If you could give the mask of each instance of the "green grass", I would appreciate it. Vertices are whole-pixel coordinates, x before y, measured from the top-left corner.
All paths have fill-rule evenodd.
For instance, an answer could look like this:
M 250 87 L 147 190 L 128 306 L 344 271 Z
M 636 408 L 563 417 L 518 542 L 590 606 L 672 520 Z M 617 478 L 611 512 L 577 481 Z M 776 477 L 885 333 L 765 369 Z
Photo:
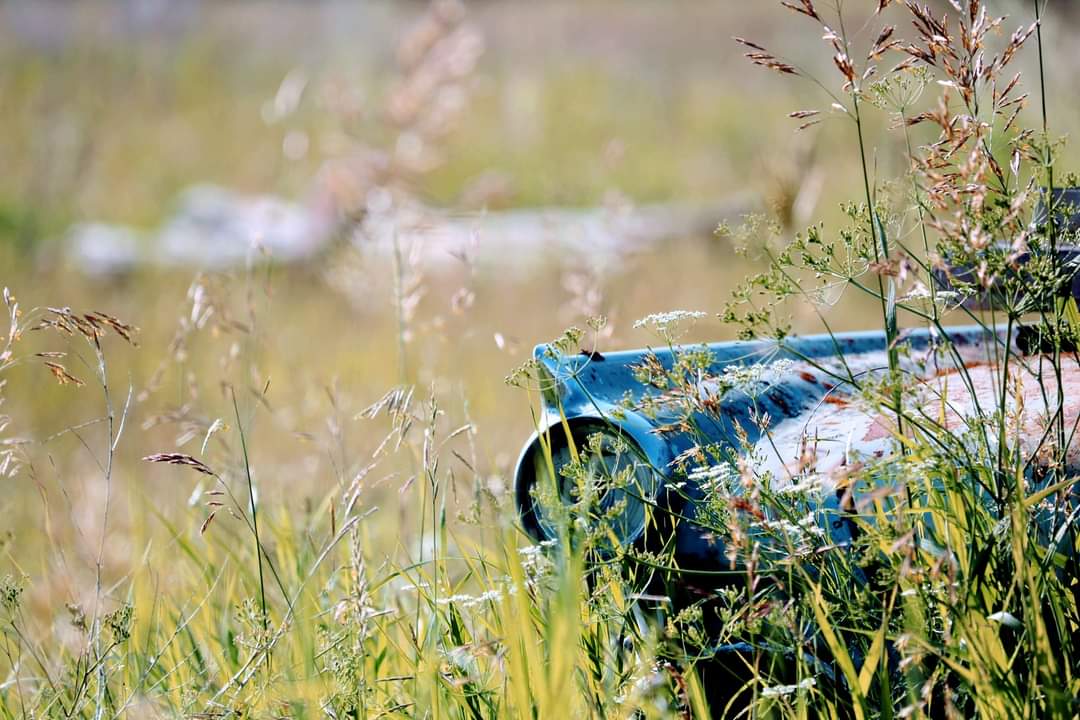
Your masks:
M 673 242 L 597 271 L 548 257 L 519 275 L 480 265 L 425 277 L 405 349 L 413 386 L 411 401 L 364 412 L 401 382 L 391 267 L 342 249 L 309 266 L 196 276 L 187 270 L 144 270 L 110 281 L 88 279 L 63 263 L 57 240 L 71 222 L 96 218 L 153 227 L 185 186 L 207 180 L 245 191 L 302 195 L 320 164 L 342 150 L 342 136 L 381 148 L 391 141 L 379 104 L 392 83 L 390 40 L 413 11 L 375 3 L 372 17 L 341 6 L 331 19 L 287 5 L 248 3 L 206 7 L 195 29 L 161 37 L 91 31 L 105 6 L 79 7 L 86 26 L 60 47 L 39 49 L 0 26 L 0 282 L 17 296 L 27 328 L 0 363 L 0 440 L 19 462 L 2 480 L 0 717 L 414 717 L 705 717 L 710 680 L 700 640 L 702 612 L 724 612 L 726 638 L 800 646 L 810 627 L 846 679 L 837 689 L 762 693 L 816 675 L 809 664 L 760 669 L 754 685 L 761 717 L 892 716 L 917 702 L 927 680 L 967 711 L 998 717 L 1067 715 L 1078 686 L 1069 649 L 1077 623 L 1074 576 L 1032 542 L 1030 491 L 992 509 L 975 501 L 967 478 L 926 450 L 935 438 L 912 431 L 905 465 L 914 501 L 902 511 L 885 505 L 855 555 L 822 555 L 822 577 L 786 568 L 790 598 L 730 589 L 673 617 L 658 617 L 629 597 L 635 585 L 612 566 L 593 567 L 588 549 L 536 548 L 518 529 L 511 494 L 513 462 L 530 431 L 537 398 L 502 382 L 537 343 L 601 308 L 611 322 L 601 352 L 656 341 L 632 322 L 657 309 L 688 308 L 714 313 L 685 336 L 687 342 L 733 338 L 739 329 L 715 320 L 738 285 L 770 264 L 768 258 L 739 256 L 726 238 Z M 860 168 L 843 121 L 829 121 L 817 135 L 793 136 L 789 110 L 822 107 L 819 95 L 750 69 L 727 36 L 739 33 L 802 58 L 820 55 L 820 31 L 793 30 L 758 6 L 592 2 L 477 6 L 473 14 L 489 34 L 490 52 L 468 84 L 472 103 L 439 148 L 446 162 L 410 186 L 422 200 L 453 207 L 475 177 L 494 169 L 512 178 L 515 205 L 595 205 L 615 191 L 637 202 L 716 201 L 744 191 L 779 200 L 800 186 L 794 151 L 812 138 L 827 179 L 817 214 L 829 239 L 848 221 L 835 202 L 861 192 Z M 104 371 L 92 342 L 32 327 L 49 306 L 104 311 L 141 327 L 135 348 L 111 333 L 102 340 Z M 864 329 L 881 322 L 878 298 L 847 295 L 836 306 L 820 308 L 798 296 L 781 306 L 797 330 Z M 906 170 L 902 141 L 881 118 L 869 122 L 871 187 Z M 293 117 L 269 126 L 259 116 L 286 72 L 300 64 L 310 73 L 311 89 Z M 335 80 L 362 98 L 355 116 L 328 108 L 319 92 Z M 184 452 L 205 462 L 219 477 L 141 460 L 155 452 Z M 310 133 L 313 151 L 301 161 L 285 161 L 279 147 L 290 129 Z M 955 562 L 901 540 L 924 516 L 923 537 L 955 552 Z M 1051 88 L 1067 86 L 1073 60 L 1052 41 Z M 82 386 L 58 385 L 38 353 L 55 353 Z M 1008 461 L 983 448 L 976 474 L 999 480 Z M 1070 95 L 1056 96 L 1062 134 L 1077 124 Z M 854 564 L 875 566 L 875 585 L 844 582 Z M 455 313 L 450 301 L 462 288 L 476 295 L 473 306 Z M 346 265 L 355 268 L 344 288 L 326 277 Z M 573 288 L 580 272 L 597 296 L 586 301 Z M 1021 627 L 990 619 L 1007 607 Z M 753 290 L 759 302 L 778 289 L 764 282 Z M 810 67 L 829 73 L 828 57 Z

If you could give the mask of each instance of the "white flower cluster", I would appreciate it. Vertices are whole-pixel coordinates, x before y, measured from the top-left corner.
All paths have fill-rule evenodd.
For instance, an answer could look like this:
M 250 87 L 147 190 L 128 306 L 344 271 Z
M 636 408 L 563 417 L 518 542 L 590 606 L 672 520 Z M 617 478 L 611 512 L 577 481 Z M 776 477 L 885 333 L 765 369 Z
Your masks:
M 525 587 L 529 590 L 536 590 L 540 582 L 552 573 L 554 566 L 546 551 L 558 543 L 553 540 L 545 540 L 537 544 L 520 548 L 521 566 L 524 572 Z M 511 576 L 505 575 L 494 582 L 495 586 L 477 595 L 460 593 L 437 598 L 436 603 L 443 606 L 453 606 L 463 609 L 471 609 L 501 600 L 506 596 L 514 596 L 518 589 Z M 426 582 L 414 583 L 404 582 L 398 588 L 400 592 L 413 593 L 430 592 L 431 586 Z
M 812 512 L 794 522 L 784 519 L 772 520 L 768 519 L 755 523 L 754 526 L 797 542 L 805 540 L 807 536 L 825 536 L 825 530 L 818 525 L 816 517 Z
M 726 388 L 741 391 L 751 395 L 760 391 L 762 387 L 776 381 L 789 372 L 794 367 L 795 362 L 789 359 L 781 359 L 769 364 L 759 363 L 748 365 L 729 365 L 725 367 L 720 379 L 722 385 Z
M 816 681 L 812 678 L 808 678 L 795 685 L 783 685 L 763 688 L 762 693 L 762 697 L 780 697 L 792 695 L 805 692 L 816 685 Z
M 804 496 L 811 499 L 819 499 L 823 491 L 824 481 L 824 477 L 820 474 L 814 473 L 798 478 L 796 482 L 787 485 L 780 488 L 775 491 L 776 495 L 781 496 Z
M 544 540 L 537 544 L 520 548 L 519 552 L 527 586 L 532 587 L 551 574 L 554 566 L 546 551 L 557 543 L 553 540 Z
M 650 329 L 665 338 L 670 339 L 678 326 L 684 323 L 697 321 L 706 317 L 707 313 L 700 311 L 675 310 L 667 312 L 650 314 L 634 323 L 634 329 Z
M 702 490 L 709 491 L 731 493 L 736 486 L 740 477 L 738 470 L 731 463 L 719 463 L 719 464 L 695 468 L 688 475 L 689 480 L 698 484 Z
M 455 605 L 464 608 L 472 608 L 490 602 L 501 600 L 502 596 L 502 592 L 496 588 L 485 592 L 477 596 L 473 596 L 464 594 L 458 594 L 448 597 L 438 599 L 438 604 L 443 605 Z

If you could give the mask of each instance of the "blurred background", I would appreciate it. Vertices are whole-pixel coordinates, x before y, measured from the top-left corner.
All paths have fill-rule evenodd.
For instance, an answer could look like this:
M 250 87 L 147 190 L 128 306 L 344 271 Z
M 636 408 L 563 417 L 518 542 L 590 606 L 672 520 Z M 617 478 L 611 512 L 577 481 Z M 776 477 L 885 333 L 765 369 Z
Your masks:
M 388 507 L 374 522 L 400 543 L 393 527 L 411 511 L 393 498 L 410 477 L 408 461 L 368 471 L 387 427 L 356 415 L 398 384 L 415 385 L 417 398 L 437 398 L 444 428 L 471 427 L 452 441 L 453 513 L 504 515 L 515 454 L 533 426 L 529 394 L 503 382 L 536 345 L 597 314 L 610 321 L 593 341 L 601 351 L 658 342 L 632 323 L 648 313 L 678 309 L 710 312 L 684 339 L 727 340 L 735 331 L 716 320 L 733 285 L 755 267 L 717 227 L 753 212 L 770 212 L 786 234 L 815 221 L 836 230 L 840 201 L 860 199 L 851 124 L 838 112 L 800 134 L 789 111 L 830 107 L 815 84 L 752 67 L 731 36 L 748 37 L 835 86 L 828 50 L 813 25 L 773 3 L 742 0 L 490 0 L 477 2 L 222 0 L 126 0 L 92 3 L 10 0 L 0 7 L 0 277 L 28 315 L 45 306 L 104 311 L 140 328 L 137 349 L 107 340 L 108 375 L 116 404 L 131 390 L 131 401 L 114 475 L 120 489 L 106 560 L 115 577 L 121 576 L 150 517 L 196 533 L 204 518 L 195 478 L 138 462 L 150 452 L 175 451 L 235 463 L 237 446 L 229 387 L 237 387 L 260 495 L 285 517 L 312 518 L 325 497 L 361 483 L 366 501 Z M 101 525 L 102 398 L 92 351 L 47 333 L 26 333 L 18 349 L 24 360 L 7 372 L 4 439 L 21 457 L 0 498 L 9 562 L 35 577 L 64 566 L 56 582 L 77 593 L 80 540 L 99 536 Z M 1047 37 L 1052 133 L 1065 136 L 1080 125 L 1080 104 L 1072 87 L 1080 62 L 1071 2 L 1050 2 Z M 874 172 L 883 180 L 903 173 L 902 139 L 880 116 L 871 122 Z M 829 317 L 837 330 L 871 326 L 880 310 L 841 298 Z M 59 385 L 34 352 L 63 352 L 67 370 L 87 385 Z M 1031 21 L 1028 3 L 1001 1 L 1007 32 Z M 792 321 L 803 332 L 821 329 L 808 308 L 795 307 Z M 857 28 L 877 4 L 848 2 Z M 34 551 L 70 547 L 66 557 Z M 1018 68 L 1034 67 L 1027 51 Z

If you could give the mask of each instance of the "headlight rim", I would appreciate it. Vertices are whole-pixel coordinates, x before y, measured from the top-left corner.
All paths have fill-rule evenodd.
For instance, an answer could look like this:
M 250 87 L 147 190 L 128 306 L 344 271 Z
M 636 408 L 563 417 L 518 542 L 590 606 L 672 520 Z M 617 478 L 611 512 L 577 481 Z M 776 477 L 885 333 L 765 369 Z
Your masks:
M 629 423 L 615 422 L 605 417 L 581 416 L 567 419 L 570 433 L 578 447 L 583 447 L 590 435 L 600 432 L 627 444 L 632 452 L 640 456 L 650 467 L 655 479 L 649 501 L 653 503 L 660 503 L 669 477 L 661 470 L 666 466 L 666 448 L 656 437 L 645 432 L 634 432 Z M 539 542 L 559 540 L 546 530 L 540 517 L 532 491 L 538 477 L 534 469 L 535 454 L 543 451 L 542 438 L 551 443 L 553 454 L 567 445 L 564 423 L 560 420 L 550 424 L 543 430 L 535 433 L 525 445 L 519 457 L 515 477 L 515 504 L 523 527 L 530 537 Z M 648 522 L 646 518 L 624 538 L 620 538 L 621 543 L 636 544 L 645 533 Z

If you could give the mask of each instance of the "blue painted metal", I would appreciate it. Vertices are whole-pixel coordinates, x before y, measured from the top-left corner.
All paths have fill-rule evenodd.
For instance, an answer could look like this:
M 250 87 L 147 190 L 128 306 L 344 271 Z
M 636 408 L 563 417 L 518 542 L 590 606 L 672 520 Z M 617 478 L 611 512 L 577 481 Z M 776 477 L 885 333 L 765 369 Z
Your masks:
M 538 519 L 532 489 L 537 479 L 537 460 L 544 444 L 554 451 L 567 426 L 578 443 L 600 428 L 631 442 L 660 477 L 661 490 L 655 494 L 657 524 L 674 534 L 672 573 L 648 573 L 647 597 L 662 598 L 672 612 L 708 597 L 719 586 L 745 580 L 745 570 L 736 559 L 734 568 L 723 539 L 696 522 L 709 487 L 689 475 L 676 493 L 663 490 L 674 485 L 673 459 L 704 441 L 738 450 L 737 426 L 747 433 L 743 441 L 774 449 L 780 460 L 801 455 L 802 429 L 814 434 L 829 422 L 832 433 L 859 432 L 853 442 L 867 452 L 894 452 L 896 446 L 876 446 L 866 430 L 874 425 L 873 411 L 854 403 L 846 408 L 841 396 L 852 393 L 841 378 L 887 370 L 887 343 L 882 331 L 790 338 L 781 344 L 774 341 L 728 342 L 693 348 L 658 348 L 598 354 L 562 355 L 549 346 L 536 347 L 544 409 L 541 429 L 523 448 L 516 471 L 516 499 L 523 525 L 538 541 L 555 539 Z M 661 390 L 640 381 L 636 371 L 650 355 L 669 371 L 680 353 L 705 349 L 711 361 L 705 376 L 718 377 L 731 368 L 770 365 L 780 360 L 795 361 L 752 392 L 715 387 L 719 411 L 696 415 L 695 433 L 670 431 L 669 423 L 681 419 L 681 407 L 653 415 L 631 409 Z M 947 329 L 948 340 L 925 330 L 908 332 L 900 337 L 902 368 L 939 381 L 951 377 L 959 362 L 972 372 L 981 365 L 990 378 L 995 358 L 1006 344 L 1023 355 L 1021 338 L 975 326 Z M 771 671 L 782 675 L 793 667 L 795 648 L 720 642 L 709 649 L 710 662 L 698 665 L 714 706 L 723 708 L 748 678 L 744 677 L 749 659 L 768 663 Z M 840 507 L 842 492 L 824 493 L 812 513 L 831 545 L 843 546 L 851 541 L 855 526 L 848 511 Z M 809 630 L 803 660 L 815 668 L 819 689 L 845 694 L 845 679 L 835 669 L 830 652 Z M 653 537 L 631 535 L 620 540 L 648 550 Z M 768 438 L 761 438 L 755 419 L 767 414 L 771 419 Z M 857 668 L 864 662 L 857 646 L 849 645 L 848 654 Z M 850 564 L 851 582 L 865 582 L 861 569 Z M 895 668 L 899 657 L 891 645 L 885 649 L 890 666 Z M 713 621 L 706 621 L 706 637 L 721 630 Z M 1072 385 L 1080 384 L 1079 364 Z M 891 482 L 886 471 L 876 480 Z M 816 459 L 831 461 L 826 452 Z
M 789 338 L 781 344 L 774 341 L 727 342 L 703 346 L 712 358 L 707 374 L 719 376 L 730 366 L 753 366 L 785 359 L 801 361 L 794 370 L 775 377 L 752 398 L 744 392 L 730 391 L 719 398 L 719 413 L 695 416 L 698 435 L 659 430 L 678 418 L 675 414 L 653 416 L 627 409 L 659 391 L 635 378 L 635 370 L 650 353 L 668 370 L 673 366 L 676 353 L 694 348 L 659 348 L 599 354 L 562 355 L 546 344 L 537 347 L 534 354 L 541 367 L 544 412 L 542 432 L 557 438 L 564 418 L 574 434 L 579 428 L 594 431 L 599 424 L 633 442 L 667 483 L 673 459 L 702 440 L 737 448 L 736 426 L 743 428 L 752 443 L 760 439 L 751 414 L 769 415 L 775 428 L 785 420 L 805 418 L 808 425 L 827 395 L 838 392 L 837 375 L 811 368 L 854 362 L 856 372 L 882 369 L 887 365 L 885 336 L 881 331 Z M 675 556 L 681 569 L 691 574 L 696 570 L 711 572 L 730 565 L 723 542 L 691 522 L 677 522 Z M 516 472 L 516 500 L 525 528 L 538 539 L 551 539 L 538 521 L 530 491 L 536 478 L 535 454 L 541 451 L 539 434 L 534 434 L 521 453 Z M 995 344 L 1007 342 L 1003 335 L 977 326 L 948 329 L 951 346 L 970 357 L 989 359 Z M 850 539 L 850 524 L 835 497 L 828 497 L 815 515 L 835 544 Z M 907 332 L 900 341 L 909 351 L 940 360 L 935 350 L 943 340 L 926 330 Z M 677 510 L 682 517 L 694 519 L 696 502 L 705 491 L 692 481 L 680 490 Z M 797 452 L 795 437 L 788 437 L 789 448 L 779 447 L 780 455 Z M 658 503 L 675 502 L 670 494 L 659 494 Z M 635 542 L 635 536 L 621 540 Z

